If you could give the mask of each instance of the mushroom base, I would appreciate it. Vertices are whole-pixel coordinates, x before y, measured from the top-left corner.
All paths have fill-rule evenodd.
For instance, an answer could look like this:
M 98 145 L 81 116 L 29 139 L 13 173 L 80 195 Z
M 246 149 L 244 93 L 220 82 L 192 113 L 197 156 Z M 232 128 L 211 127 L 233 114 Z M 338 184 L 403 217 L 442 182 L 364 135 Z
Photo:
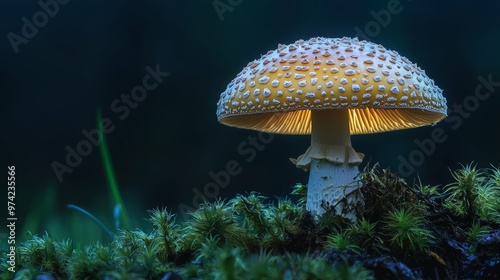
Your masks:
M 359 204 L 364 203 L 360 194 L 355 192 L 361 187 L 361 181 L 354 178 L 360 174 L 357 165 L 342 163 L 333 163 L 327 160 L 317 159 L 311 159 L 306 208 L 314 216 L 318 216 L 324 214 L 327 209 L 335 208 L 335 213 L 355 222 L 356 218 L 354 208 Z

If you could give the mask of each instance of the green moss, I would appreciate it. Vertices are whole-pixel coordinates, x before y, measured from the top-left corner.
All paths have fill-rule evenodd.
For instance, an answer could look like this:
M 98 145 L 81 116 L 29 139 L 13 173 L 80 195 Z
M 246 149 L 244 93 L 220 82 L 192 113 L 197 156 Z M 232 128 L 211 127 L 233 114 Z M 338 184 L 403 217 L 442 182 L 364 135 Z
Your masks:
M 477 169 L 476 165 L 469 164 L 456 171 L 451 171 L 455 181 L 445 186 L 445 191 L 448 196 L 444 204 L 445 207 L 452 211 L 457 215 L 467 218 L 469 224 L 479 219 L 490 220 L 497 223 L 500 223 L 500 170 L 496 168 L 485 170 Z
M 411 208 L 406 209 L 402 208 L 400 209 L 395 209 L 389 212 L 383 219 L 383 229 L 390 242 L 391 247 L 399 251 L 402 251 L 402 255 L 407 256 L 413 253 L 425 252 L 428 248 L 432 241 L 432 232 L 425 228 L 426 222 L 422 215 Z
M 31 235 L 17 249 L 18 260 L 15 275 L 7 270 L 6 261 L 0 265 L 0 276 L 4 279 L 35 279 L 37 275 L 48 275 L 58 279 L 163 279 L 226 279 L 372 279 L 382 260 L 401 261 L 414 268 L 425 264 L 436 265 L 436 270 L 443 269 L 439 255 L 446 256 L 443 246 L 461 239 L 469 244 L 468 253 L 475 254 L 478 241 L 482 236 L 498 228 L 500 173 L 498 169 L 479 170 L 469 165 L 453 173 L 455 181 L 445 187 L 445 192 L 440 194 L 438 186 L 423 185 L 420 181 L 412 187 L 392 171 L 375 166 L 368 168 L 360 175 L 364 185 L 360 190 L 366 200 L 358 212 L 358 221 L 353 223 L 329 211 L 317 220 L 303 208 L 307 185 L 296 184 L 291 195 L 297 197 L 298 203 L 288 198 L 279 198 L 275 202 L 257 193 L 238 196 L 230 200 L 203 204 L 189 215 L 189 219 L 181 223 L 175 221 L 175 215 L 164 209 L 152 210 L 148 219 L 152 229 L 120 230 L 113 235 L 113 241 L 106 244 L 95 242 L 87 246 L 74 246 L 70 240 L 57 241 L 48 234 L 41 237 Z M 7 258 L 2 252 L 0 258 Z M 386 276 L 378 275 L 379 280 Z
M 325 248 L 333 248 L 341 251 L 346 250 L 351 250 L 355 252 L 360 252 L 360 248 L 356 243 L 355 239 L 348 231 L 344 231 L 340 230 L 340 231 L 333 233 L 327 237 L 327 240 L 325 244 Z

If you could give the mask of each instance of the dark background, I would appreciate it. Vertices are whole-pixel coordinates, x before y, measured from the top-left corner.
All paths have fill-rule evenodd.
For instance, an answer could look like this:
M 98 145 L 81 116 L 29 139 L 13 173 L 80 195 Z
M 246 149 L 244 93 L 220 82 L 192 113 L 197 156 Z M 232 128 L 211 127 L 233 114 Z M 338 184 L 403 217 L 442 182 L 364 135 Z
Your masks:
M 473 103 L 479 76 L 500 82 L 500 22 L 497 17 L 500 6 L 498 1 L 319 1 L 266 1 L 262 0 L 216 1 L 73 1 L 63 4 L 58 3 L 59 10 L 24 44 L 19 44 L 17 54 L 7 36 L 11 32 L 22 36 L 23 16 L 33 23 L 33 16 L 43 8 L 35 1 L 0 1 L 0 59 L 1 109 L 1 162 L 4 167 L 14 164 L 17 170 L 17 206 L 20 228 L 39 232 L 64 226 L 69 219 L 86 219 L 65 208 L 68 203 L 77 204 L 95 214 L 108 224 L 112 223 L 112 205 L 98 147 L 59 182 L 51 166 L 54 161 L 65 162 L 67 144 L 74 149 L 83 138 L 82 131 L 96 128 L 96 112 L 102 109 L 103 116 L 111 119 L 116 128 L 107 138 L 118 183 L 135 224 L 140 224 L 147 208 L 166 207 L 178 213 L 180 203 L 193 207 L 194 189 L 200 190 L 213 180 L 208 173 L 223 171 L 230 160 L 238 162 L 242 172 L 231 178 L 227 187 L 219 190 L 219 197 L 227 198 L 243 192 L 257 191 L 271 197 L 287 195 L 296 182 L 307 183 L 307 174 L 290 163 L 288 158 L 298 156 L 308 148 L 310 138 L 306 136 L 277 135 L 250 159 L 250 154 L 238 153 L 238 146 L 258 133 L 224 126 L 218 123 L 215 113 L 217 99 L 226 86 L 247 63 L 277 46 L 316 36 L 331 37 L 358 36 L 356 27 L 369 35 L 367 39 L 397 51 L 419 65 L 443 89 L 450 108 L 467 100 Z M 467 117 L 450 114 L 462 122 L 442 122 L 432 127 L 353 137 L 353 147 L 366 155 L 366 159 L 394 170 L 417 149 L 415 141 L 429 138 L 437 126 L 445 131 L 447 140 L 439 144 L 407 178 L 410 182 L 418 175 L 428 184 L 445 184 L 450 182 L 449 170 L 474 161 L 480 167 L 499 166 L 498 85 L 486 100 L 479 101 Z M 142 83 L 148 65 L 153 68 L 157 65 L 170 75 L 122 120 L 110 109 L 112 102 Z M 398 12 L 387 17 L 388 6 L 395 5 Z

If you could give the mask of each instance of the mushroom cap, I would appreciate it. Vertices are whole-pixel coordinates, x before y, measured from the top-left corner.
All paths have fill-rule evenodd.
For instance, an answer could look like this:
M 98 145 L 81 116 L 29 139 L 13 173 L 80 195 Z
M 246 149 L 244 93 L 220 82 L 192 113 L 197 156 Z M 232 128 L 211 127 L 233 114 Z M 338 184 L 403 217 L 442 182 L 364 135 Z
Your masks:
M 311 110 L 349 109 L 350 134 L 365 134 L 417 127 L 434 124 L 446 117 L 447 112 L 446 99 L 442 96 L 442 91 L 425 73 L 422 69 L 394 51 L 388 50 L 381 45 L 352 38 L 328 38 L 316 37 L 307 41 L 299 40 L 289 45 L 279 45 L 278 49 L 271 51 L 250 63 L 236 76 L 222 93 L 217 105 L 217 117 L 221 123 L 231 126 L 281 134 L 311 134 Z

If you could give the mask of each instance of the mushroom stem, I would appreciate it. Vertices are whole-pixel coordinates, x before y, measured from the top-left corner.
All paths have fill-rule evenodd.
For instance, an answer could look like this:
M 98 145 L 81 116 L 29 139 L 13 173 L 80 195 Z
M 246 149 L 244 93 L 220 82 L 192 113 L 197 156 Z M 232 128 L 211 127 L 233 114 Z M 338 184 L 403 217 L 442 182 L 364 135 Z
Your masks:
M 312 131 L 312 138 L 311 136 L 312 145 L 317 144 L 330 145 L 351 146 L 349 123 L 349 115 L 347 109 L 337 109 L 335 110 L 315 110 L 311 111 Z
M 316 216 L 324 213 L 327 206 L 335 207 L 336 213 L 343 216 L 348 219 L 355 220 L 355 216 L 352 208 L 356 203 L 361 201 L 358 195 L 348 195 L 360 188 L 360 182 L 355 179 L 359 172 L 357 165 L 362 161 L 363 155 L 355 152 L 351 145 L 349 125 L 349 113 L 347 109 L 337 109 L 335 110 L 314 110 L 311 112 L 312 116 L 312 131 L 311 146 L 304 155 L 300 157 L 297 166 L 305 168 L 299 164 L 309 162 L 308 167 L 310 171 L 306 209 Z

